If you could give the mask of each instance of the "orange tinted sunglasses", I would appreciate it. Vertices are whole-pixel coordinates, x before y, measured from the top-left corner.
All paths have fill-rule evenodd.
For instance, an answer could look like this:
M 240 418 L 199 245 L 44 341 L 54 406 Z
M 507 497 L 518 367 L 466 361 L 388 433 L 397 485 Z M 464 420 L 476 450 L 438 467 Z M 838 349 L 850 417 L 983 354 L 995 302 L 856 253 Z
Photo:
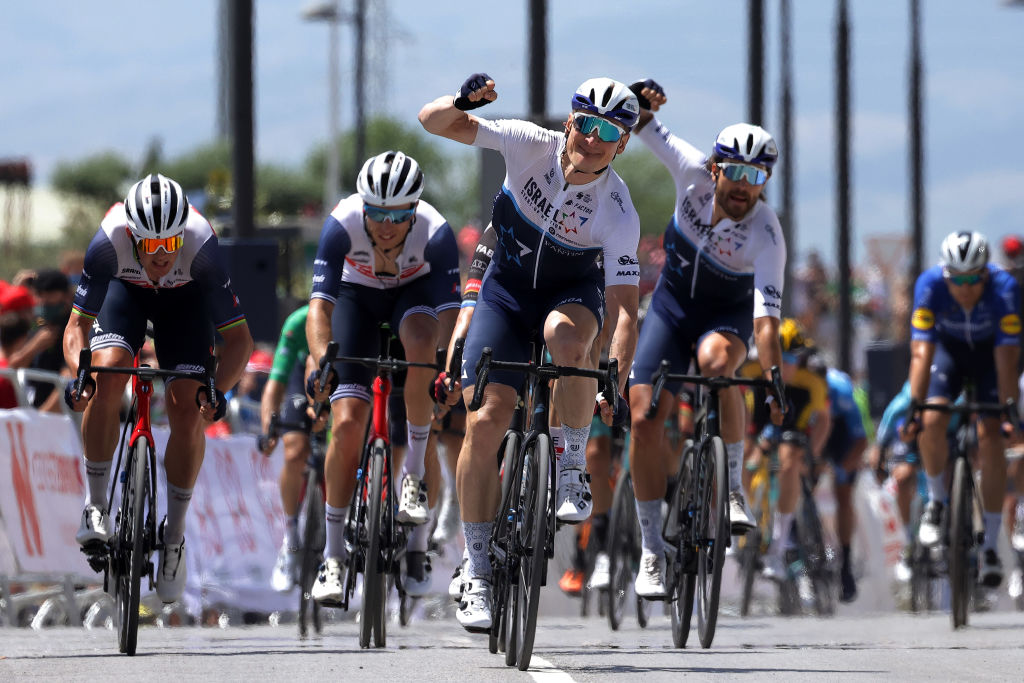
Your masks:
M 175 236 L 166 238 L 144 238 L 136 240 L 136 245 L 139 251 L 149 255 L 151 255 L 162 249 L 169 254 L 173 253 L 179 250 L 183 243 L 183 235 L 180 234 Z

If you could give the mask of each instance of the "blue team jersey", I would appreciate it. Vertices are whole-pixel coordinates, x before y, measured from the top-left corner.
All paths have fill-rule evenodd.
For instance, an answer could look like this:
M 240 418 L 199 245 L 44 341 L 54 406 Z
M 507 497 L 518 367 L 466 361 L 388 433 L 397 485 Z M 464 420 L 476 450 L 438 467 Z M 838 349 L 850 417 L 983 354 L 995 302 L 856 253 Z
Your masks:
M 1019 286 L 1011 275 L 994 264 L 988 264 L 989 275 L 979 302 L 969 311 L 962 308 L 953 298 L 943 277 L 943 268 L 940 264 L 923 272 L 917 279 L 914 295 L 914 306 L 911 322 L 911 339 L 931 342 L 952 341 L 961 342 L 973 347 L 975 343 L 990 342 L 996 345 L 1018 344 L 1021 325 L 1019 313 Z
M 845 424 L 848 436 L 852 439 L 858 439 L 866 436 L 860 411 L 854 396 L 854 385 L 849 375 L 835 368 L 828 368 L 826 377 L 828 388 L 830 411 L 833 421 L 841 421 Z

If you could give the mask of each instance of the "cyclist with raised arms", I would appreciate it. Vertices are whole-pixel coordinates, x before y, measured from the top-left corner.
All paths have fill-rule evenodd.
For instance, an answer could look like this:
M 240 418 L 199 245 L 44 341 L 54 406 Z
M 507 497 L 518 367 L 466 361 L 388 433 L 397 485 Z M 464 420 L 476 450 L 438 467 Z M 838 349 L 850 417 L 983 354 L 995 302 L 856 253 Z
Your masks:
M 758 126 L 742 123 L 727 126 L 717 137 L 710 157 L 672 133 L 651 114 L 667 101 L 662 88 L 651 79 L 632 85 L 642 105 L 636 134 L 671 172 L 677 191 L 676 208 L 664 235 L 665 261 L 642 330 L 630 382 L 630 404 L 632 421 L 630 461 L 642 536 L 641 566 L 635 584 L 636 595 L 649 598 L 665 598 L 661 505 L 668 480 L 661 454 L 665 420 L 677 404 L 669 397 L 681 387 L 667 385 L 654 419 L 644 419 L 652 397 L 651 377 L 663 359 L 671 361 L 673 372 L 686 372 L 694 347 L 701 375 L 732 377 L 747 356 L 747 342 L 752 332 L 765 376 L 782 361 L 778 338 L 786 249 L 778 218 L 761 196 L 779 155 L 774 138 Z M 755 523 L 742 492 L 744 405 L 740 388 L 732 387 L 721 392 L 721 431 L 727 451 L 732 532 L 743 533 Z M 780 406 L 771 405 L 772 420 L 777 424 L 783 419 Z
M 217 238 L 208 221 L 190 205 L 179 183 L 154 173 L 133 184 L 124 201 L 110 207 L 89 247 L 63 342 L 64 356 L 72 374 L 77 375 L 80 350 L 89 346 L 95 366 L 130 366 L 145 340 L 147 322 L 151 322 L 159 367 L 201 373 L 213 349 L 216 329 L 224 341 L 215 376 L 216 387 L 230 388 L 240 379 L 254 346 L 240 303 L 233 292 L 219 252 Z M 164 459 L 167 481 L 167 513 L 158 530 L 161 547 L 156 578 L 157 594 L 164 603 L 180 599 L 186 580 L 185 545 L 185 518 L 205 452 L 205 426 L 222 417 L 228 404 L 219 388 L 214 408 L 197 380 L 177 378 L 165 380 L 167 413 L 170 430 Z M 69 383 L 64 399 L 74 411 L 84 411 L 82 430 L 88 498 L 76 539 L 82 546 L 108 541 L 113 532 L 107 508 L 107 493 L 127 375 L 97 373 L 76 401 Z
M 300 546 L 299 516 L 304 470 L 311 453 L 309 431 L 301 428 L 310 419 L 307 413 L 308 401 L 305 391 L 306 362 L 308 351 L 305 328 L 309 306 L 304 305 L 291 313 L 286 319 L 281 331 L 268 380 L 262 394 L 260 415 L 263 434 L 267 434 L 273 414 L 278 413 L 282 425 L 281 435 L 272 435 L 260 443 L 262 452 L 267 455 L 273 452 L 280 437 L 284 447 L 284 463 L 279 476 L 279 487 L 286 528 L 285 537 L 271 576 L 272 587 L 281 593 L 289 590 L 295 585 Z
M 916 436 L 925 473 L 928 499 L 918 529 L 920 544 L 933 547 L 941 542 L 948 487 L 944 481 L 949 452 L 946 434 L 951 415 L 936 411 L 915 411 L 915 403 L 953 403 L 968 380 L 973 384 L 976 402 L 1007 403 L 1007 414 L 1016 417 L 1017 370 L 1021 324 L 1018 285 L 1011 275 L 989 261 L 990 251 L 986 238 L 978 232 L 960 231 L 949 234 L 941 244 L 942 263 L 925 270 L 916 280 L 911 325 L 911 359 L 909 377 L 913 416 L 903 428 L 908 437 Z M 979 416 L 977 426 L 981 471 L 981 497 L 984 514 L 984 540 L 979 567 L 979 582 L 994 589 L 1002 582 L 1002 565 L 996 552 L 1007 473 L 1004 432 L 1011 433 L 1014 424 L 994 416 Z
M 532 332 L 540 331 L 555 365 L 594 368 L 597 360 L 590 351 L 603 323 L 613 328 L 610 356 L 619 360 L 621 393 L 635 351 L 639 272 L 636 256 L 640 224 L 625 184 L 608 165 L 624 150 L 638 111 L 636 98 L 623 84 L 607 78 L 588 79 L 575 91 L 563 131 L 554 132 L 520 120 L 488 121 L 466 112 L 496 100 L 495 82 L 480 72 L 467 78 L 455 96 L 443 96 L 423 107 L 418 118 L 427 131 L 466 144 L 500 151 L 508 172 L 493 205 L 492 220 L 499 241 L 481 287 L 463 357 L 461 384 L 466 402 L 471 399 L 477 362 L 484 347 L 492 347 L 496 360 L 528 361 Z M 456 479 L 468 552 L 467 578 L 457 618 L 467 630 L 480 631 L 490 628 L 490 568 L 488 545 L 500 495 L 495 454 L 511 418 L 522 378 L 514 373 L 492 372 L 480 410 L 470 414 Z M 563 522 L 579 522 L 591 515 L 591 496 L 585 472 L 585 455 L 597 386 L 593 379 L 566 377 L 557 381 L 552 402 L 562 422 L 564 449 L 557 478 L 556 513 Z M 615 407 L 601 402 L 605 420 L 611 420 Z M 604 274 L 595 261 L 603 254 Z
M 378 327 L 384 321 L 397 331 L 408 361 L 433 364 L 439 343 L 447 340 L 460 307 L 458 249 L 452 229 L 442 215 L 421 197 L 425 179 L 416 160 L 399 151 L 388 151 L 366 160 L 357 177 L 357 193 L 340 201 L 325 222 L 314 263 L 313 285 L 306 326 L 310 356 L 321 360 L 331 339 L 338 341 L 340 356 L 375 357 L 380 353 Z M 339 605 L 342 597 L 342 565 L 346 558 L 344 535 L 345 517 L 356 483 L 355 478 L 371 408 L 370 387 L 374 373 L 360 364 L 338 363 L 333 366 L 331 386 L 316 394 L 315 371 L 308 376 L 306 392 L 318 401 L 330 398 L 333 430 L 326 454 L 325 475 L 327 492 L 325 560 L 312 590 L 312 596 L 324 605 Z M 430 389 L 435 374 L 427 368 L 409 367 L 405 383 L 408 447 L 404 463 L 397 522 L 417 525 L 410 535 L 407 569 L 411 582 L 425 582 L 430 512 L 424 476 L 433 405 Z

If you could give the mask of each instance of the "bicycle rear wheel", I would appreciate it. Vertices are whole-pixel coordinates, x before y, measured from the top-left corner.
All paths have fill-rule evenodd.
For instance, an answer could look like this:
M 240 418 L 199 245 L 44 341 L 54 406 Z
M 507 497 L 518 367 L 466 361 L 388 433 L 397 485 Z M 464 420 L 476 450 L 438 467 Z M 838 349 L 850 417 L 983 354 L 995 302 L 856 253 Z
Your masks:
M 969 555 L 973 545 L 972 496 L 973 492 L 970 469 L 965 458 L 957 456 L 954 466 L 951 493 L 949 528 L 950 539 L 949 550 L 949 576 L 951 592 L 951 615 L 954 629 L 967 625 L 971 587 L 969 563 Z
M 636 522 L 635 499 L 633 492 L 631 476 L 628 472 L 623 472 L 616 484 L 610 516 L 609 531 L 609 588 L 601 598 L 607 601 L 606 610 L 610 627 L 613 631 L 618 630 L 624 615 L 626 603 L 638 564 L 634 549 L 636 538 Z
M 532 657 L 540 595 L 546 569 L 549 513 L 548 494 L 551 483 L 550 467 L 551 457 L 550 442 L 547 434 L 539 434 L 533 444 L 527 447 L 520 505 L 521 523 L 518 527 L 520 555 L 515 626 L 518 630 L 517 668 L 526 672 Z
M 701 644 L 704 648 L 710 647 L 714 637 L 718 614 L 722 569 L 731 533 L 728 508 L 728 472 L 724 444 L 719 436 L 713 436 L 702 443 L 698 466 L 699 496 L 702 504 L 698 512 L 698 572 L 697 579 L 698 633 Z
M 366 519 L 367 547 L 364 560 L 363 597 L 360 621 L 360 632 L 359 639 L 361 648 L 369 648 L 371 632 L 377 642 L 381 627 L 377 623 L 383 619 L 384 604 L 385 576 L 386 569 L 381 553 L 381 540 L 383 532 L 383 482 L 385 451 L 383 440 L 377 439 L 372 445 L 368 462 L 370 479 L 367 488 L 367 515 Z
M 302 510 L 303 525 L 302 534 L 302 547 L 299 582 L 300 594 L 298 621 L 300 636 L 305 637 L 308 633 L 308 625 L 311 621 L 316 632 L 320 633 L 322 627 L 320 617 L 319 606 L 316 601 L 311 599 L 311 590 L 316 577 L 326 539 L 324 502 L 318 472 L 310 466 L 306 472 Z
M 145 552 L 144 512 L 149 492 L 149 445 L 146 437 L 140 436 L 132 447 L 125 472 L 126 476 L 122 486 L 122 497 L 118 515 L 115 546 L 111 560 L 118 617 L 118 639 L 120 652 L 132 656 L 136 652 L 141 589 L 140 585 Z
M 825 544 L 823 530 L 810 484 L 805 480 L 802 486 L 802 492 L 797 519 L 798 534 L 804 569 L 811 584 L 815 612 L 818 617 L 835 615 L 836 593 L 837 585 L 828 556 L 828 551 Z
M 697 521 L 689 513 L 694 506 L 693 500 L 700 490 L 696 470 L 697 454 L 692 440 L 687 440 L 683 453 L 676 487 L 673 493 L 669 510 L 670 519 L 666 521 L 666 530 L 673 529 L 677 554 L 671 570 L 676 572 L 670 597 L 670 616 L 673 645 L 678 648 L 684 648 L 688 640 L 696 591 L 697 576 L 690 565 L 690 559 L 695 551 L 693 524 Z

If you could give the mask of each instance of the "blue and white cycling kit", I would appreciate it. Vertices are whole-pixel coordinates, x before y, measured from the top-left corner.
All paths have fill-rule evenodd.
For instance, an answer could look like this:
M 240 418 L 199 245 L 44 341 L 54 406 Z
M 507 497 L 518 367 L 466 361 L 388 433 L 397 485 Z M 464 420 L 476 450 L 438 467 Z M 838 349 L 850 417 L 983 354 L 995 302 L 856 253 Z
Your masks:
M 637 134 L 672 174 L 677 194 L 675 210 L 664 234 L 665 263 L 653 294 L 649 311 L 641 331 L 635 360 L 630 379 L 634 384 L 650 384 L 652 374 L 663 359 L 669 359 L 675 372 L 684 372 L 689 364 L 692 346 L 712 332 L 729 332 L 746 344 L 753 331 L 753 319 L 768 316 L 780 318 L 786 254 L 786 244 L 775 212 L 763 201 L 758 201 L 750 211 L 738 221 L 725 217 L 712 227 L 715 185 L 704 154 L 670 132 L 655 118 Z M 679 387 L 666 387 L 672 392 Z
M 151 281 L 138 260 L 133 239 L 128 231 L 124 203 L 117 203 L 110 208 L 86 251 L 82 277 L 77 288 L 73 306 L 75 314 L 95 320 L 89 347 L 94 350 L 119 346 L 134 355 L 143 345 L 148 321 L 153 323 L 155 349 L 160 367 L 201 371 L 214 343 L 214 329 L 220 332 L 244 323 L 245 317 L 222 261 L 216 236 L 208 221 L 193 207 L 189 213 L 182 242 L 172 269 L 158 281 Z
M 840 465 L 855 441 L 866 438 L 863 420 L 854 396 L 854 385 L 849 375 L 835 368 L 828 368 L 826 376 L 831 420 L 830 434 L 824 449 L 825 454 L 836 466 L 836 481 L 840 484 L 849 483 L 854 472 L 850 473 L 841 470 Z
M 639 236 L 639 220 L 625 184 L 610 167 L 589 184 L 575 185 L 567 184 L 560 162 L 567 137 L 520 120 L 480 120 L 474 145 L 501 152 L 508 172 L 493 205 L 492 223 L 498 239 L 490 266 L 484 277 L 465 348 L 462 374 L 464 385 L 475 380 L 475 365 L 484 347 L 493 347 L 495 360 L 524 361 L 529 357 L 529 343 L 549 312 L 562 305 L 576 303 L 591 311 L 600 325 L 604 317 L 604 288 L 616 285 L 639 286 L 639 269 L 636 253 Z M 513 373 L 493 372 L 491 381 L 518 387 L 522 379 Z M 603 258 L 604 272 L 597 263 L 599 255 Z
M 999 401 L 993 347 L 1004 345 L 1018 345 L 1021 328 L 1019 312 L 1019 286 L 1011 275 L 994 264 L 988 264 L 988 274 L 980 300 L 971 310 L 964 310 L 953 298 L 943 277 L 943 267 L 938 265 L 928 269 L 919 276 L 915 285 L 914 308 L 911 320 L 911 340 L 936 344 L 927 397 L 955 398 L 962 390 L 965 377 L 973 380 L 976 400 L 983 402 Z
M 413 314 L 424 314 L 435 318 L 443 310 L 458 309 L 460 302 L 460 286 L 457 244 L 450 226 L 437 210 L 424 200 L 418 201 L 414 220 L 401 251 L 396 258 L 396 275 L 376 271 L 375 248 L 364 226 L 363 201 L 357 193 L 339 202 L 325 222 L 314 262 L 312 299 L 322 299 L 334 304 L 332 316 L 332 338 L 339 343 L 339 356 L 373 357 L 378 355 L 380 343 L 378 329 L 381 322 L 389 322 L 392 330 L 397 334 L 404 319 Z M 340 383 L 330 400 L 353 397 L 369 401 L 369 385 L 373 375 L 370 369 L 352 363 L 339 363 L 335 367 Z

